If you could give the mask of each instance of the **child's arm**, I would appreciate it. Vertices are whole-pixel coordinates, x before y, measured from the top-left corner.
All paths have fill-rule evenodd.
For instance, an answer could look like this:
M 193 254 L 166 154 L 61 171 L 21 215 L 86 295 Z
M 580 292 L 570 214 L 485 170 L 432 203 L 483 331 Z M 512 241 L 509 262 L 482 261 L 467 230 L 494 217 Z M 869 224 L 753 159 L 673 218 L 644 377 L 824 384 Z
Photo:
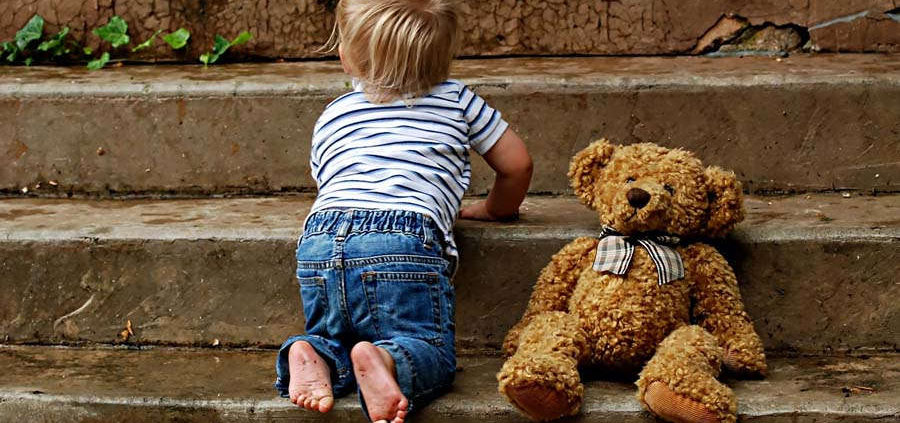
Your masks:
M 493 186 L 486 200 L 475 203 L 460 210 L 460 218 L 478 220 L 505 220 L 517 218 L 519 207 L 526 195 L 531 179 L 533 167 L 531 158 L 524 143 L 513 130 L 507 129 L 495 144 L 482 156 L 488 164 L 496 173 L 496 178 Z

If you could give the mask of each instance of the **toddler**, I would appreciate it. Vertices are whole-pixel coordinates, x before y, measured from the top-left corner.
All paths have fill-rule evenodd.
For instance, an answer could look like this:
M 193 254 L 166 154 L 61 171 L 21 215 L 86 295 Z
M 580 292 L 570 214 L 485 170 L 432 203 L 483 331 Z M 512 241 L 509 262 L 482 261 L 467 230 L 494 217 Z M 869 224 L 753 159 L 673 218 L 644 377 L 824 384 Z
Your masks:
M 485 220 L 514 219 L 531 179 L 532 163 L 524 144 L 494 109 L 461 82 L 447 78 L 456 49 L 459 19 L 452 0 L 341 0 L 337 7 L 336 27 L 331 44 L 336 45 L 345 71 L 354 79 L 353 91 L 334 100 L 324 111 L 314 128 L 310 164 L 319 191 L 297 246 L 297 270 L 307 334 L 289 338 L 278 353 L 276 389 L 298 406 L 325 413 L 333 407 L 334 399 L 358 388 L 364 412 L 372 421 L 402 423 L 409 412 L 422 407 L 450 387 L 455 375 L 454 319 L 455 293 L 450 283 L 458 258 L 451 230 L 456 217 Z M 470 149 L 481 155 L 497 174 L 488 198 L 460 210 L 462 197 L 470 182 Z

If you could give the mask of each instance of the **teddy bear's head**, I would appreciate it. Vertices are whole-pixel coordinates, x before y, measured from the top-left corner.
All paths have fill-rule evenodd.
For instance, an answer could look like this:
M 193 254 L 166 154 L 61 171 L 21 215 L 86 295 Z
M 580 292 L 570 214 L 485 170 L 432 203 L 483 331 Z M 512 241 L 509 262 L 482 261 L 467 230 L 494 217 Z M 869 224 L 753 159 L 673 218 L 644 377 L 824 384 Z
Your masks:
M 714 167 L 705 167 L 692 153 L 679 149 L 669 149 L 650 143 L 644 143 L 621 146 L 600 139 L 575 155 L 570 166 L 569 177 L 576 194 L 582 202 L 598 212 L 601 222 L 626 235 L 649 232 L 670 234 L 685 237 L 721 237 L 728 233 L 743 217 L 741 185 L 733 173 Z

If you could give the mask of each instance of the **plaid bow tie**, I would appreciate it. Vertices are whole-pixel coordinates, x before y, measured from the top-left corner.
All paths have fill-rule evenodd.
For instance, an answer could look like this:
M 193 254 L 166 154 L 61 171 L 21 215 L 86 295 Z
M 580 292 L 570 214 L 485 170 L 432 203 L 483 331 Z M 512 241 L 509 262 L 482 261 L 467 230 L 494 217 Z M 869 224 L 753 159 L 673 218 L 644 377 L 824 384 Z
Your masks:
M 673 248 L 663 244 L 674 245 L 680 243 L 680 238 L 673 236 L 651 236 L 639 238 L 624 236 L 611 228 L 603 226 L 593 269 L 601 272 L 605 271 L 618 275 L 624 275 L 630 266 L 636 244 L 641 246 L 647 250 L 657 269 L 659 286 L 663 285 L 685 277 L 682 258 Z

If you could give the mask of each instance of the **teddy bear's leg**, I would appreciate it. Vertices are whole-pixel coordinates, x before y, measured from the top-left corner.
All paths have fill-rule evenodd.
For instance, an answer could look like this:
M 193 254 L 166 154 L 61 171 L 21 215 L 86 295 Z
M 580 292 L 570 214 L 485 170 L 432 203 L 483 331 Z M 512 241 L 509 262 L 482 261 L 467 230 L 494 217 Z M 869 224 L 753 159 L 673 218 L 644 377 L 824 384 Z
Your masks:
M 551 420 L 577 413 L 581 406 L 583 397 L 583 388 L 577 368 L 586 348 L 586 337 L 579 324 L 578 318 L 564 312 L 546 312 L 534 316 L 522 331 L 515 354 L 506 361 L 498 374 L 499 390 L 514 405 L 534 420 L 544 421 Z
M 637 382 L 638 388 L 638 398 L 649 411 L 667 421 L 678 423 L 732 423 L 736 421 L 736 401 L 732 390 L 716 379 L 720 372 L 724 351 L 710 333 L 698 326 L 684 326 L 671 333 L 660 345 L 655 355 L 644 367 Z

